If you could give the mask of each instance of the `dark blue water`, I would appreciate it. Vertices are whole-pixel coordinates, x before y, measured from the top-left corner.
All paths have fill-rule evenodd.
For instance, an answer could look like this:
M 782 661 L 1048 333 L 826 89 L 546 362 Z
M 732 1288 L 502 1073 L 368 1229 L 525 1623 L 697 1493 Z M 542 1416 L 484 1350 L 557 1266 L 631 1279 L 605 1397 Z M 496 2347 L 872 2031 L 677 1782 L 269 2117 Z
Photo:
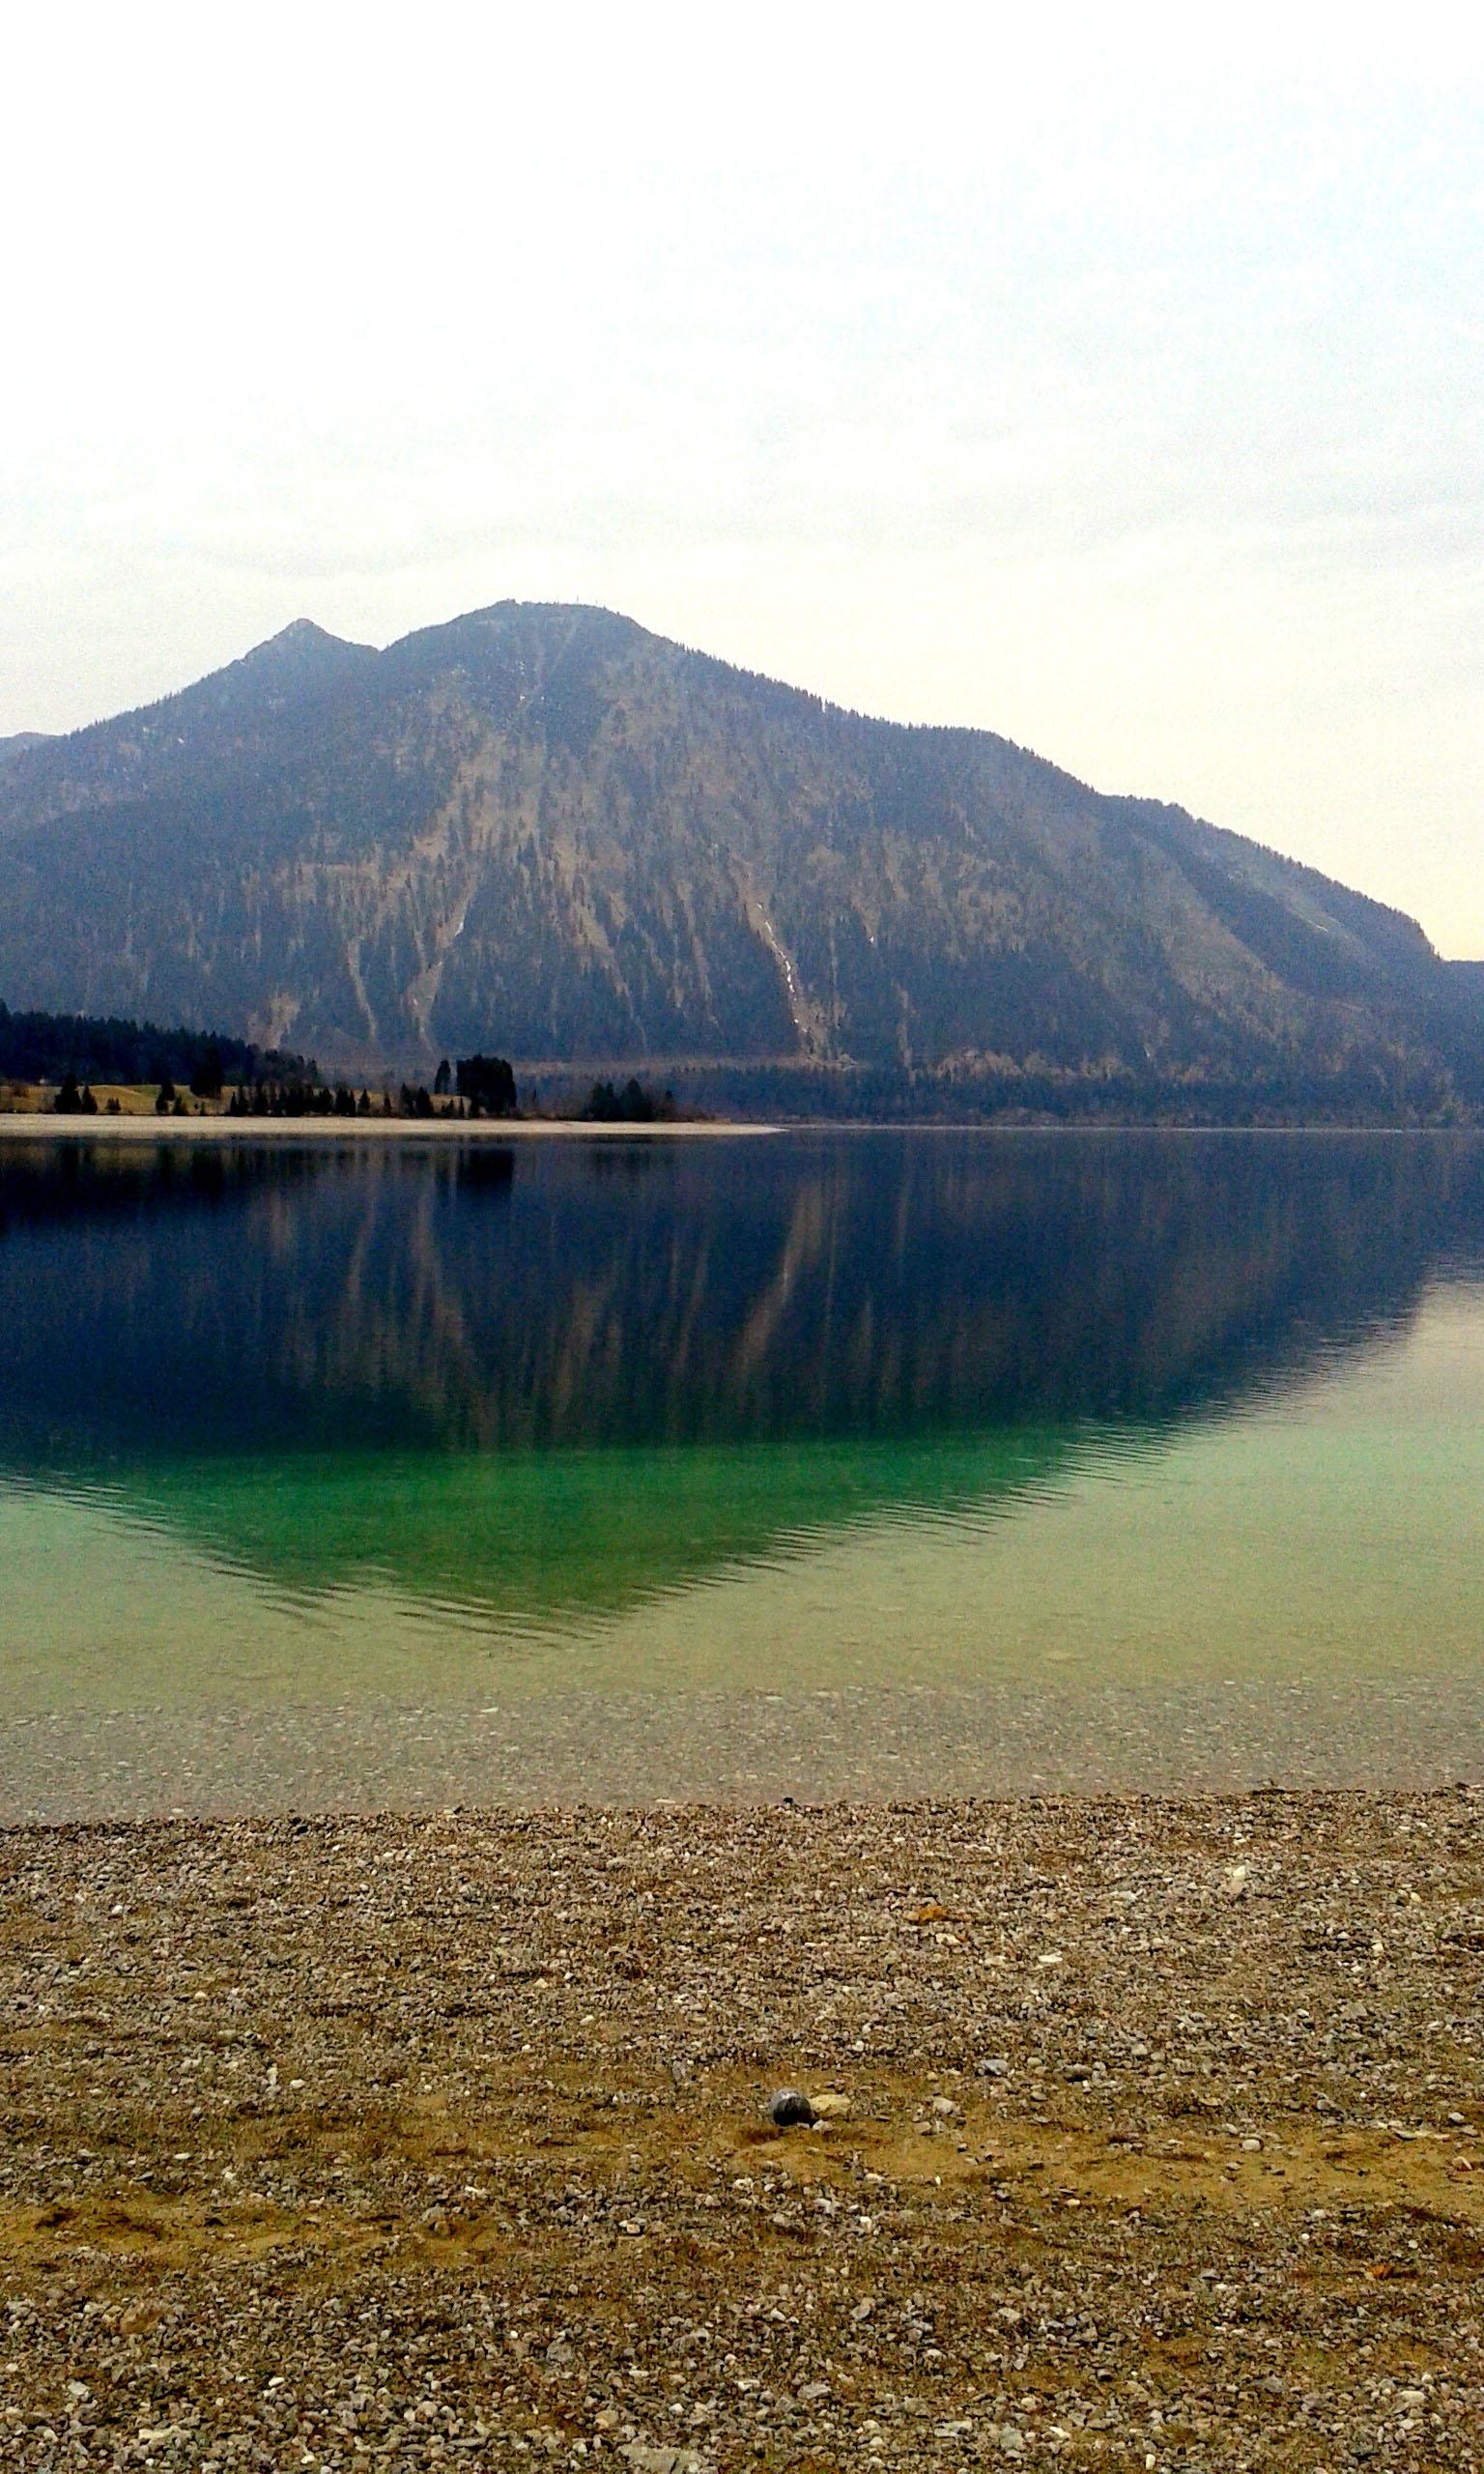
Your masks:
M 784 1677 L 1001 1677 L 1054 1661 L 1090 1672 L 1314 1671 L 1473 1658 L 1484 1497 L 1484 1148 L 1474 1136 L 841 1133 L 733 1140 L 527 1141 L 459 1146 L 0 1145 L 0 1708 L 251 1704 L 257 1697 L 459 1696 L 489 1685 Z

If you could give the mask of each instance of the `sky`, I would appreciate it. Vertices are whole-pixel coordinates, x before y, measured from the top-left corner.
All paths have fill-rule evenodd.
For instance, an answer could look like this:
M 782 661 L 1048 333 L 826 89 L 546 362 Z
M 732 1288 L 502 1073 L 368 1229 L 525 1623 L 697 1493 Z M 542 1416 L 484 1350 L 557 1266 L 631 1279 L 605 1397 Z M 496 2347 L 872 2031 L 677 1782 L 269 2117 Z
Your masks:
M 1170 798 L 1413 911 L 1444 954 L 1484 954 L 1484 35 L 1453 10 L 1253 6 L 1215 29 L 1188 7 L 882 12 L 839 7 L 478 9 L 263 3 L 251 12 L 58 4 L 8 34 L 0 308 L 0 731 L 68 729 L 182 686 L 300 616 L 377 644 L 503 597 L 588 601 L 862 710 L 994 729 L 1103 789 Z

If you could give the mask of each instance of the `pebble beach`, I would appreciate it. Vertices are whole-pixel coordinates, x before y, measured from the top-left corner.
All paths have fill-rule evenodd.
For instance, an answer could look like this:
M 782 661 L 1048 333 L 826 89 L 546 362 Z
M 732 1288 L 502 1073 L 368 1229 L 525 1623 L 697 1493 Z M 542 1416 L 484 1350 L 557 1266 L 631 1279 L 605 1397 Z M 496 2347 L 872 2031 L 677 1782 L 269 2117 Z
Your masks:
M 0 2464 L 39 2474 L 84 2468 L 615 2467 L 639 2474 L 982 2466 L 1470 2468 L 1482 2451 L 1484 1794 L 1458 1786 L 1426 1794 L 1278 1791 L 1187 1799 L 1111 1796 L 13 1826 L 0 1834 Z M 820 2118 L 778 2128 L 766 2109 L 785 2089 Z

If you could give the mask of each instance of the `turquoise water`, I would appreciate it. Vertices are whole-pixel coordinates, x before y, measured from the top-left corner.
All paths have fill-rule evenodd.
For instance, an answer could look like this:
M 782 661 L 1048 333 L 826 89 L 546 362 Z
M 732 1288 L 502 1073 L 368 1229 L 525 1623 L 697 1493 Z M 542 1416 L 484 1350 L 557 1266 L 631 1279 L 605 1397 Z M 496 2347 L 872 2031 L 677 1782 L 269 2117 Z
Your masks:
M 530 1142 L 448 1152 L 241 1146 L 201 1156 L 113 1145 L 0 1147 L 0 1714 L 340 1705 L 374 1696 L 453 1706 L 562 1691 L 750 1691 L 881 1685 L 1473 1675 L 1478 1665 L 1484 1539 L 1484 1149 L 1474 1137 L 842 1133 L 727 1142 Z

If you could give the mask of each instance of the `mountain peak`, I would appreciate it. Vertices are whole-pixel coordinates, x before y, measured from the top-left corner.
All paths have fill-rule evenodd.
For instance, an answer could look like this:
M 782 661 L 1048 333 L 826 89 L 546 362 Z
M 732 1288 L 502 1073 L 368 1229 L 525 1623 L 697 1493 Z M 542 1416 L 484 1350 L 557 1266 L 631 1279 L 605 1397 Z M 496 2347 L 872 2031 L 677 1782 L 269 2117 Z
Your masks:
M 243 663 L 255 663 L 266 657 L 298 659 L 364 654 L 374 648 L 337 637 L 307 618 L 300 617 L 240 657 Z
M 313 697 L 377 662 L 380 656 L 374 647 L 334 636 L 311 620 L 301 617 L 171 701 L 205 699 L 209 704 L 266 697 L 271 702 Z
M 981 1104 L 1020 1113 L 1325 1114 L 1484 1114 L 1484 1045 L 1468 973 L 1444 971 L 1414 926 L 1364 897 L 1172 807 L 1105 797 L 988 733 L 913 730 L 860 717 L 666 642 L 619 615 L 580 605 L 499 602 L 374 651 L 301 618 L 191 689 L 0 767 L 0 984 L 12 1003 L 138 1016 L 157 1009 L 295 1042 L 339 1061 L 471 1053 L 751 1074 L 775 1097 L 795 1069 L 874 1107 Z

